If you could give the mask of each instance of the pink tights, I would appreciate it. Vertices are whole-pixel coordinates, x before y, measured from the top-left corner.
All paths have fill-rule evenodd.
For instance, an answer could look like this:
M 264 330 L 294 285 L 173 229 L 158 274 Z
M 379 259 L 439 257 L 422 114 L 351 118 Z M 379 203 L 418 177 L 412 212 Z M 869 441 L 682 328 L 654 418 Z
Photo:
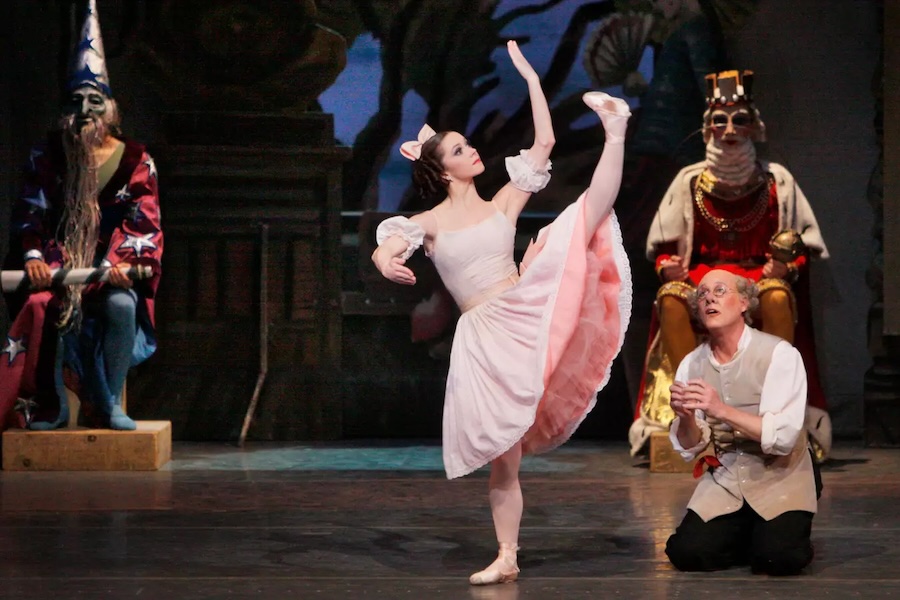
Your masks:
M 491 463 L 491 470 L 489 486 L 489 496 L 493 519 L 498 542 L 516 547 L 518 543 L 518 537 L 523 508 L 523 499 L 518 475 L 521 461 L 522 453 L 521 443 L 517 443 L 511 449 Z

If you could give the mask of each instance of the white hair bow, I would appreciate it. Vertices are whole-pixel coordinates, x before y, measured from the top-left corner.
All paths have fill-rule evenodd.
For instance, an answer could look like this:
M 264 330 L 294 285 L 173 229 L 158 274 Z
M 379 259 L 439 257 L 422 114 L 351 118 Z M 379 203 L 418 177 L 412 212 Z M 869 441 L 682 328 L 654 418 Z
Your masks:
M 417 137 L 417 140 L 404 142 L 400 148 L 401 155 L 410 160 L 415 161 L 420 158 L 423 144 L 437 133 L 428 125 L 426 123 L 420 130 Z

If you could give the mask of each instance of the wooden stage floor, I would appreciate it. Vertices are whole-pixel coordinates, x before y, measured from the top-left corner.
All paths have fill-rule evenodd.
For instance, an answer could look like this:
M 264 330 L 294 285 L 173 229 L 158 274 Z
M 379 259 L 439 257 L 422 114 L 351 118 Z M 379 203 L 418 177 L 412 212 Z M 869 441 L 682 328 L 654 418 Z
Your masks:
M 751 575 L 746 567 L 713 574 L 682 574 L 670 568 L 663 551 L 666 539 L 680 519 L 694 483 L 689 474 L 649 474 L 646 461 L 631 459 L 624 445 L 577 443 L 524 463 L 522 480 L 526 507 L 522 526 L 519 583 L 471 589 L 466 577 L 494 560 L 495 545 L 486 496 L 486 471 L 448 482 L 441 471 L 440 448 L 432 444 L 374 442 L 353 444 L 250 445 L 243 451 L 226 445 L 175 444 L 174 460 L 161 471 L 145 473 L 0 473 L 0 599 L 136 598 L 153 600 L 286 599 L 482 599 L 677 598 L 681 599 L 900 598 L 900 452 L 839 445 L 824 470 L 825 491 L 812 529 L 816 559 L 802 576 L 782 579 Z

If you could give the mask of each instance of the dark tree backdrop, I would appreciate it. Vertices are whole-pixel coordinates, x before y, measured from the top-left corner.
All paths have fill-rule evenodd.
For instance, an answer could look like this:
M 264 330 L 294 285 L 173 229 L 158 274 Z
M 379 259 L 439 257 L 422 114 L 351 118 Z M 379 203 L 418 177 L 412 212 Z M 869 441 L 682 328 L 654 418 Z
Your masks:
M 126 133 L 148 144 L 159 165 L 167 243 L 160 309 L 160 352 L 130 377 L 129 409 L 137 418 L 172 418 L 177 439 L 234 439 L 257 379 L 260 307 L 268 309 L 270 364 L 250 439 L 329 439 L 357 436 L 436 436 L 439 426 L 449 324 L 434 339 L 411 343 L 409 312 L 440 289 L 426 259 L 414 258 L 421 284 L 402 291 L 379 280 L 369 262 L 375 224 L 387 212 L 423 208 L 408 190 L 409 168 L 395 149 L 427 120 L 434 128 L 462 130 L 489 160 L 478 189 L 489 196 L 505 182 L 502 159 L 530 143 L 532 133 L 526 88 L 505 58 L 504 40 L 516 38 L 542 75 L 558 137 L 551 185 L 534 199 L 520 226 L 519 245 L 583 190 L 602 147 L 603 131 L 579 100 L 585 90 L 598 87 L 628 96 L 634 112 L 623 190 L 617 205 L 635 273 L 635 311 L 626 346 L 611 383 L 581 434 L 625 439 L 656 281 L 642 254 L 643 239 L 662 191 L 678 166 L 702 158 L 697 75 L 730 66 L 758 71 L 758 102 L 771 132 L 767 154 L 789 165 L 812 200 L 834 259 L 812 271 L 821 358 L 838 434 L 859 434 L 862 423 L 862 375 L 871 362 L 866 351 L 866 307 L 854 302 L 867 266 L 872 216 L 863 206 L 869 174 L 877 159 L 870 78 L 879 53 L 878 2 L 796 1 L 788 12 L 775 0 L 196 0 L 98 0 L 112 86 L 122 109 Z M 13 0 L 8 9 L 0 76 L 8 95 L 0 116 L 0 187 L 10 198 L 16 193 L 18 166 L 58 113 L 60 88 L 82 0 Z M 267 265 L 266 302 L 260 299 L 262 260 Z M 8 219 L 8 203 L 0 203 L 0 218 Z M 840 129 L 827 125 L 840 113 Z

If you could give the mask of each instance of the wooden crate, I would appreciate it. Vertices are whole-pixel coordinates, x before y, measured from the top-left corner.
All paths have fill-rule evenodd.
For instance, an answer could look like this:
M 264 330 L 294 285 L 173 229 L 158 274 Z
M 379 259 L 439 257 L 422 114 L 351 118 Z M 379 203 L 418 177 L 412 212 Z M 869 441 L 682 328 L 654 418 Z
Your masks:
M 656 473 L 688 473 L 692 472 L 697 461 L 701 456 L 712 454 L 712 449 L 708 448 L 693 461 L 687 462 L 674 449 L 669 438 L 669 432 L 657 432 L 651 433 L 650 440 L 650 471 Z
M 171 423 L 167 421 L 137 421 L 137 429 L 133 431 L 119 431 L 82 428 L 47 431 L 8 430 L 2 434 L 2 468 L 9 471 L 148 471 L 157 470 L 171 460 Z

